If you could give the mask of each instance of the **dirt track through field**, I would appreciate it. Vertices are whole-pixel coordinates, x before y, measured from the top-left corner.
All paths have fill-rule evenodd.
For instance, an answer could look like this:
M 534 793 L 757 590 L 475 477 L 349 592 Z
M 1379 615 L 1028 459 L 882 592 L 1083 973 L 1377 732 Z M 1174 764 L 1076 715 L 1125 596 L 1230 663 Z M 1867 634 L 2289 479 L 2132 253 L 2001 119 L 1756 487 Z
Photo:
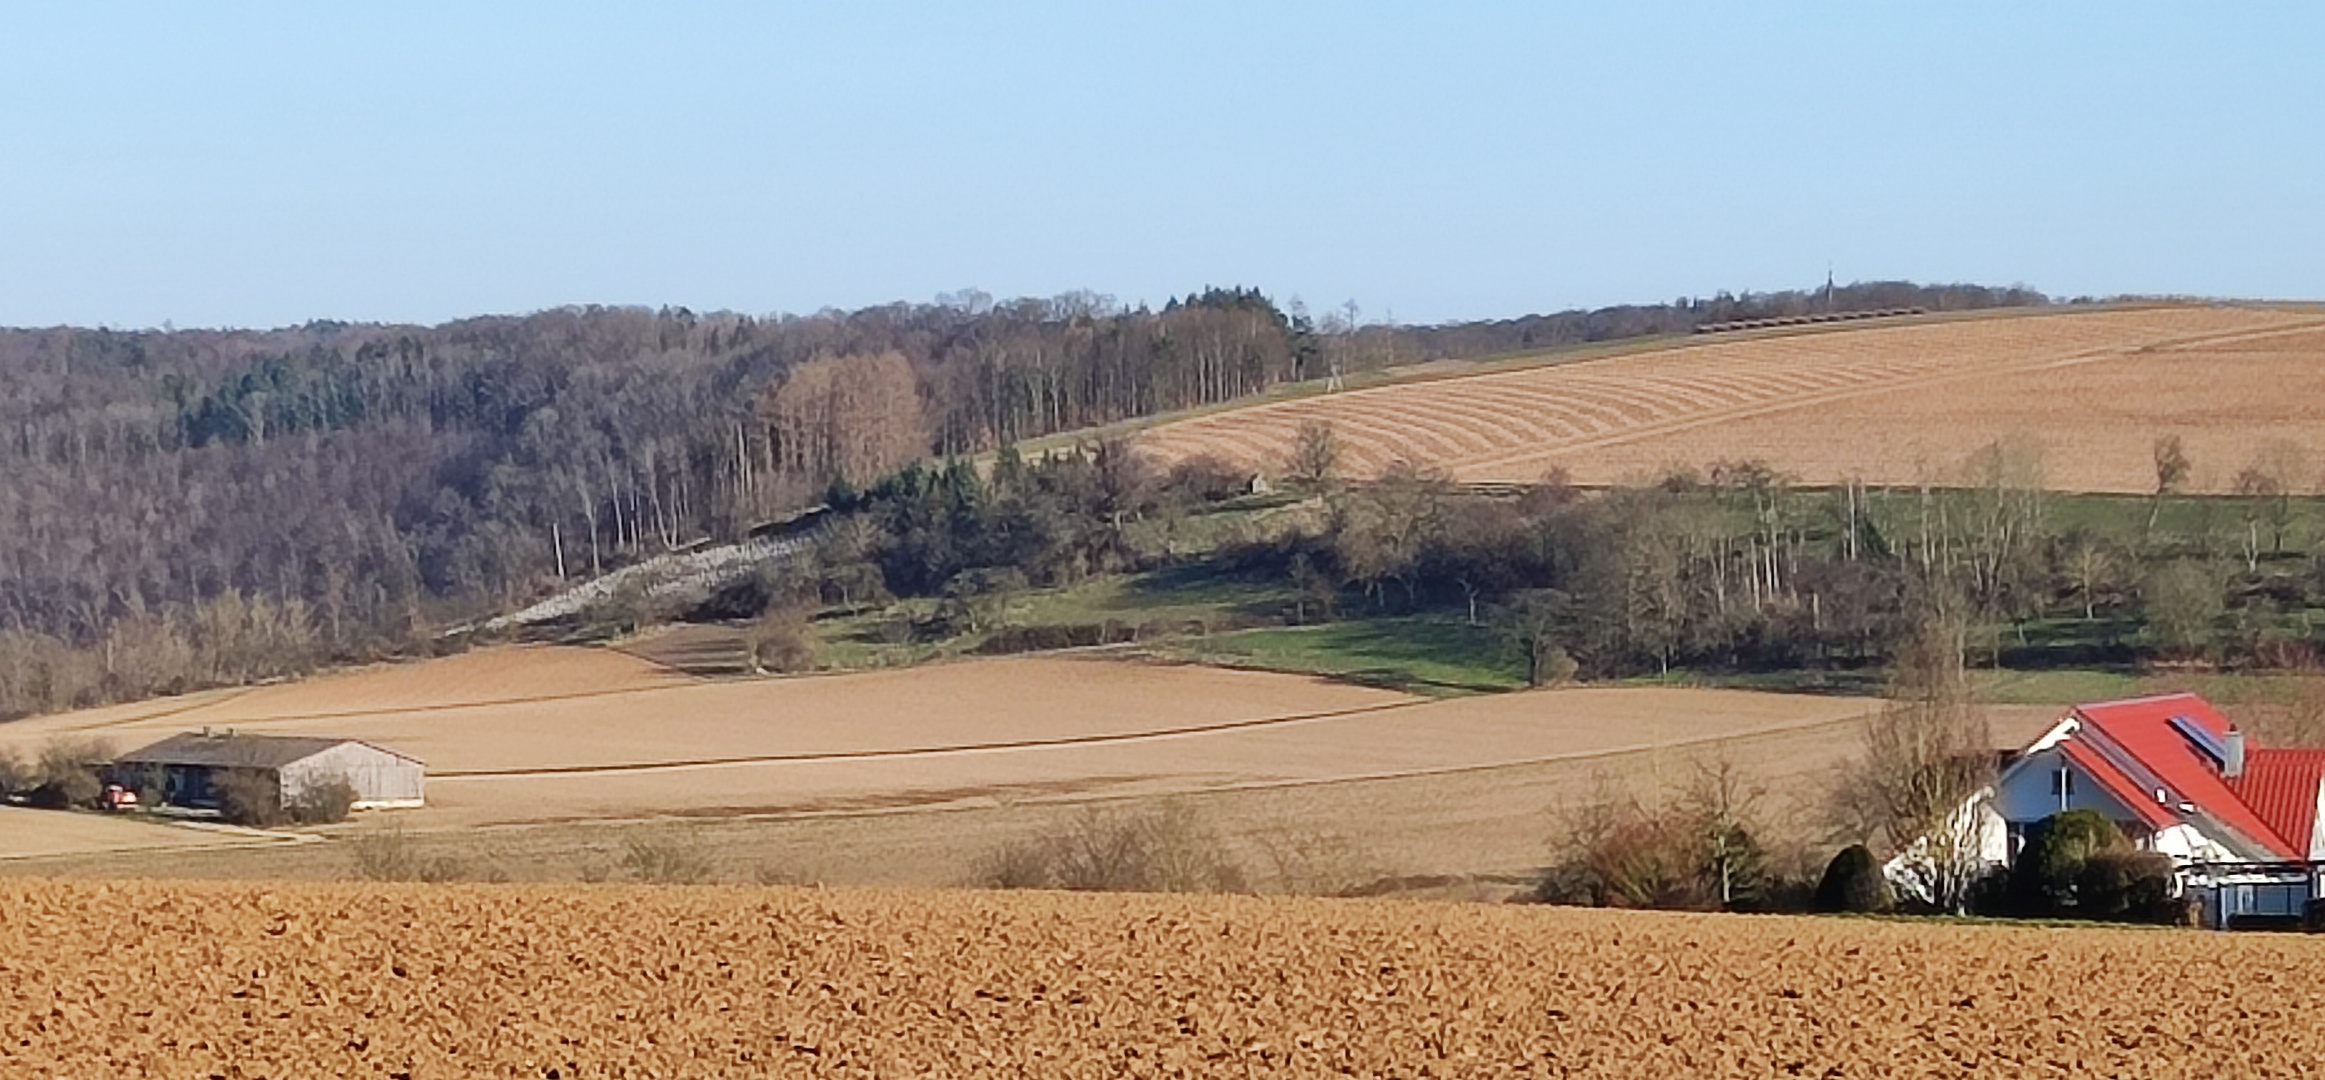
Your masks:
M 729 888 L 233 885 L 0 882 L 0 1075 L 308 1077 L 1146 1076 L 1941 1077 L 2295 1077 L 2321 1074 L 2324 941 L 2279 935 L 1949 925 L 1365 901 Z
M 1139 445 L 1165 463 L 1207 454 L 1262 472 L 1280 471 L 1302 423 L 1329 422 L 1341 439 L 1344 467 L 1353 475 L 1375 474 L 1398 460 L 1444 468 L 1460 481 L 1532 483 L 1554 467 L 1593 484 L 1643 479 L 1672 466 L 1701 469 L 1717 460 L 1763 459 L 1812 483 L 1860 477 L 1876 483 L 1950 482 L 1977 448 L 2004 438 L 2047 448 L 2053 487 L 2140 492 L 2153 484 L 2150 444 L 2159 433 L 2182 433 L 2215 490 L 2272 441 L 2325 449 L 2325 393 L 2286 393 L 2312 386 L 2325 359 L 2325 318 L 2265 309 L 2175 307 L 1868 326 L 1734 341 L 1714 340 L 1570 364 L 1421 381 L 1223 411 L 1164 425 L 1139 435 Z

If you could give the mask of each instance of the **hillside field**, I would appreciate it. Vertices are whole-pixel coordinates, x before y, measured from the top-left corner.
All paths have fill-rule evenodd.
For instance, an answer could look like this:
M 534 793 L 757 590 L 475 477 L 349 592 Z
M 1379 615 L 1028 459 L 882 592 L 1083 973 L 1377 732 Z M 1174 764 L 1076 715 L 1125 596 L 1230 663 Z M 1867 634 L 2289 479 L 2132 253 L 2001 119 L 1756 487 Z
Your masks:
M 13 1076 L 1058 1076 L 1806 1076 L 2293 1077 L 2319 1074 L 2325 942 L 2300 937 L 2096 928 L 2065 929 L 1373 901 L 728 887 L 267 885 L 0 881 L 0 1072 Z
M 1375 876 L 1523 871 L 1542 861 L 1559 809 L 1610 785 L 1649 792 L 1685 783 L 1698 763 L 1724 758 L 1779 795 L 1786 813 L 1823 791 L 1831 772 L 1857 752 L 1856 722 L 1878 707 L 1869 698 L 1669 687 L 1588 687 L 1438 700 L 1305 676 L 1094 656 L 1058 656 L 964 661 L 903 670 L 778 679 L 693 679 L 611 650 L 528 645 L 246 690 L 37 718 L 0 726 L 0 749 L 31 757 L 51 738 L 99 738 L 118 751 L 196 728 L 359 737 L 423 758 L 430 767 L 428 808 L 363 816 L 356 829 L 389 820 L 452 849 L 489 834 L 510 874 L 576 877 L 611 844 L 603 824 L 682 819 L 731 853 L 734 872 L 778 865 L 786 875 L 865 884 L 958 884 L 979 851 L 1086 803 L 1186 798 L 1246 852 L 1289 835 L 1331 838 Z M 17 859 L 8 872 L 137 870 L 327 876 L 349 871 L 337 844 L 176 858 L 166 852 L 111 856 L 95 844 L 82 865 Z M 2050 717 L 2049 709 L 2010 713 L 1996 739 L 2014 745 Z
M 2004 440 L 2041 447 L 2046 485 L 2062 490 L 2141 493 L 2154 487 L 2153 442 L 2159 435 L 2179 434 L 2195 467 L 2189 490 L 2223 492 L 2264 450 L 2285 445 L 2325 452 L 2325 395 L 2298 392 L 2325 370 L 2325 316 L 2267 308 L 2166 306 L 1895 322 L 1779 335 L 1697 339 L 1609 357 L 1444 377 L 1427 372 L 1386 385 L 1218 411 L 1149 428 L 1137 444 L 1164 463 L 1210 454 L 1267 474 L 1281 473 L 1300 426 L 1314 420 L 1333 425 L 1349 475 L 1372 475 L 1396 461 L 1443 468 L 1461 481 L 1531 483 L 1557 468 L 1583 484 L 1649 480 L 1673 466 L 1702 470 L 1716 461 L 1760 459 L 1808 484 L 1961 482 L 1964 462 L 1983 447 Z M 2314 484 L 2317 462 L 2297 483 Z

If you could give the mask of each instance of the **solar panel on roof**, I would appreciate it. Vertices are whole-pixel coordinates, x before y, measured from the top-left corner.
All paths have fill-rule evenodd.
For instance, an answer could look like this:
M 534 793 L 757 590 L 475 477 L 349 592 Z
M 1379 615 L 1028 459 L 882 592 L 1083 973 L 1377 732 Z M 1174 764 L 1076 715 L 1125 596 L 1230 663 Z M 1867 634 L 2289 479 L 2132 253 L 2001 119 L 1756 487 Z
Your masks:
M 2201 751 L 2213 759 L 2216 765 L 2226 764 L 2227 750 L 2222 741 L 2203 725 L 2188 716 L 2172 716 L 2168 722 L 2171 727 L 2192 743 Z

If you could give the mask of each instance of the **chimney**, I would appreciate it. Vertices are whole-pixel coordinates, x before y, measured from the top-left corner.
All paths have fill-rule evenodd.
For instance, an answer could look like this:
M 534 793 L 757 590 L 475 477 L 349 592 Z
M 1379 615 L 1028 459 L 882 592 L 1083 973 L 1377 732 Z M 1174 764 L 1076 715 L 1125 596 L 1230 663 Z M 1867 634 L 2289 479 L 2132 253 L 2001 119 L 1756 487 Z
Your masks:
M 2226 778 L 2239 777 L 2244 772 L 2246 755 L 2245 734 L 2232 726 L 2224 737 L 2224 754 L 2222 764 L 2222 775 Z

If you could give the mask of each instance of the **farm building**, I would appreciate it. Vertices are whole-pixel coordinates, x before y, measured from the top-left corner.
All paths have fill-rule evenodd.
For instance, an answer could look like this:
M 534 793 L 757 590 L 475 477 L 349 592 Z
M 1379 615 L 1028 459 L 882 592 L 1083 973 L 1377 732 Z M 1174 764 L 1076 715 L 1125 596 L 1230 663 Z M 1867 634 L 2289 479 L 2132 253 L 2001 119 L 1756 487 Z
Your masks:
M 1980 861 L 1994 865 L 2014 859 L 2032 829 L 2050 816 L 2069 810 L 2092 809 L 2112 821 L 2141 848 L 2168 856 L 2179 866 L 2179 884 L 2213 926 L 2298 918 L 2311 901 L 2325 894 L 2325 750 L 2257 748 L 2208 702 L 2191 693 L 2076 706 L 2000 771 L 1992 791 L 1964 812 L 1978 815 Z
M 419 807 L 424 801 L 424 764 L 414 758 L 352 739 L 216 733 L 207 730 L 177 735 L 117 758 L 111 769 L 117 782 L 160 791 L 162 804 L 199 809 L 218 809 L 228 777 L 238 772 L 256 774 L 272 781 L 284 805 L 291 805 L 312 787 L 343 779 L 355 790 L 354 809 Z

